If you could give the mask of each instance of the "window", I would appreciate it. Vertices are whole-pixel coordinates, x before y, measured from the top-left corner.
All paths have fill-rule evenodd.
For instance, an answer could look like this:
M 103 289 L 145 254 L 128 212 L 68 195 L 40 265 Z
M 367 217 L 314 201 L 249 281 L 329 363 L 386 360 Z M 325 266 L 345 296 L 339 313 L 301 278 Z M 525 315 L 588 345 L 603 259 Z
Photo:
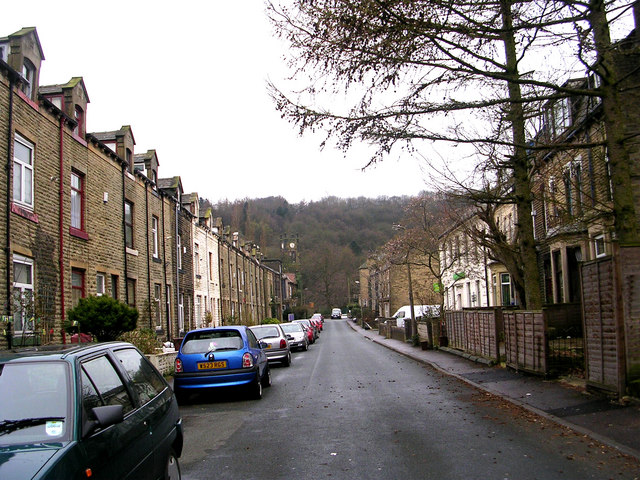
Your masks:
M 154 284 L 154 291 L 155 315 L 155 322 L 156 330 L 162 330 L 162 314 L 161 309 L 162 311 L 161 296 L 161 284 Z
M 33 208 L 33 173 L 34 145 L 22 137 L 16 134 L 14 142 L 13 182 L 13 201 Z
M 85 230 L 84 211 L 85 196 L 84 191 L 84 176 L 76 172 L 71 172 L 71 227 L 76 230 L 83 231 Z
M 85 297 L 85 271 L 78 269 L 72 269 L 71 287 L 72 289 L 72 307 L 77 306 L 80 299 Z
M 127 169 L 129 173 L 133 172 L 133 168 L 134 164 L 132 151 L 128 148 L 127 148 L 125 152 L 125 159 L 127 163 Z
M 568 215 L 573 216 L 574 214 L 574 206 L 571 177 L 570 173 L 570 169 L 567 169 L 563 174 L 563 179 L 565 191 L 565 195 L 566 211 Z
M 200 275 L 200 263 L 199 250 L 199 246 L 196 242 L 196 244 L 194 244 L 194 271 L 195 275 Z
M 106 289 L 105 280 L 105 274 L 103 273 L 98 273 L 96 276 L 96 294 L 97 296 L 101 296 L 105 294 Z
M 112 274 L 111 277 L 111 294 L 112 298 L 117 299 L 119 298 L 119 277 L 116 275 Z
M 213 279 L 213 253 L 209 252 L 209 263 L 208 267 L 209 279 L 211 282 Z
M 570 127 L 571 123 L 571 118 L 568 98 L 564 98 L 556 100 L 552 107 L 553 113 L 553 123 L 555 135 L 559 135 L 563 133 L 566 129 Z
M 511 284 L 510 279 L 510 275 L 507 273 L 500 274 L 501 284 L 501 305 L 506 306 L 512 305 Z
M 154 258 L 158 258 L 159 254 L 158 230 L 159 221 L 158 217 L 154 216 L 152 218 L 152 243 L 153 241 L 152 250 L 152 254 Z
M 166 305 L 168 318 L 167 319 L 170 323 L 171 319 L 171 311 L 172 313 L 171 306 L 171 286 L 167 284 L 166 289 Z
M 133 235 L 133 203 L 125 200 L 125 216 L 124 220 L 125 224 L 125 241 L 126 247 L 133 249 L 134 248 Z
M 201 305 L 202 297 L 198 294 L 195 298 L 195 303 L 194 307 L 195 313 L 196 328 L 200 328 L 201 326 L 201 319 L 202 321 L 201 312 Z
M 13 275 L 14 329 L 15 333 L 33 329 L 33 325 L 28 324 L 33 314 L 33 260 L 19 255 L 14 255 L 13 262 Z
M 63 97 L 61 96 L 54 96 L 50 97 L 47 97 L 50 102 L 59 109 L 62 110 L 63 106 Z
M 73 133 L 81 138 L 84 134 L 84 111 L 80 106 L 76 105 L 75 108 L 75 121 L 78 123 L 74 129 Z
M 572 162 L 572 171 L 573 183 L 575 187 L 576 192 L 575 197 L 575 201 L 578 215 L 582 209 L 583 199 L 583 194 L 582 175 L 580 158 L 578 158 L 577 161 Z
M 30 98 L 32 97 L 34 81 L 35 81 L 35 75 L 36 69 L 32 62 L 25 57 L 23 64 L 22 73 L 23 78 L 26 80 L 22 85 L 21 89 L 25 95 Z
M 554 274 L 555 295 L 554 299 L 555 303 L 564 303 L 564 286 L 563 267 L 561 251 L 557 250 L 552 252 L 552 258 L 555 275 Z
M 158 395 L 162 393 L 167 386 L 164 381 L 149 363 L 147 359 L 141 356 L 136 350 L 129 348 L 114 352 L 116 357 L 120 362 L 129 375 L 133 383 L 134 390 L 137 394 L 141 404 L 146 404 Z
M 549 181 L 549 190 L 551 206 L 551 213 L 550 218 L 557 218 L 559 215 L 558 204 L 557 206 L 556 195 L 557 192 L 556 187 L 555 178 L 551 177 Z
M 127 278 L 127 304 L 130 306 L 135 307 L 136 303 L 136 280 L 131 278 Z
M 110 405 L 123 405 L 123 410 L 125 415 L 134 409 L 133 403 L 128 393 L 126 388 L 115 369 L 107 357 L 103 355 L 99 357 L 83 363 L 81 379 L 82 403 L 84 415 L 88 415 L 92 408 L 99 406 Z
M 601 257 L 606 256 L 607 252 L 606 254 L 605 238 L 604 234 L 602 234 L 597 236 L 593 238 L 595 255 L 597 257 Z
M 178 269 L 182 269 L 182 250 L 181 235 L 177 235 L 177 251 L 178 249 L 177 256 L 177 265 Z

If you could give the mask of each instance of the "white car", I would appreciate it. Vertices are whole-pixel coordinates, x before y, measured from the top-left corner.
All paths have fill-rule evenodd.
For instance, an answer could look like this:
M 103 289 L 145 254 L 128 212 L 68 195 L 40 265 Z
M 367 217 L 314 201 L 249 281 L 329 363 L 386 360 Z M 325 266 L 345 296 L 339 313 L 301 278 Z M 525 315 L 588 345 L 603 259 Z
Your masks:
M 341 309 L 339 308 L 334 308 L 332 309 L 331 318 L 333 319 L 337 319 L 341 318 L 342 314 Z
M 289 342 L 290 349 L 300 349 L 305 351 L 308 350 L 308 338 L 307 334 L 301 324 L 296 322 L 289 323 L 280 324 L 287 338 L 288 344 Z

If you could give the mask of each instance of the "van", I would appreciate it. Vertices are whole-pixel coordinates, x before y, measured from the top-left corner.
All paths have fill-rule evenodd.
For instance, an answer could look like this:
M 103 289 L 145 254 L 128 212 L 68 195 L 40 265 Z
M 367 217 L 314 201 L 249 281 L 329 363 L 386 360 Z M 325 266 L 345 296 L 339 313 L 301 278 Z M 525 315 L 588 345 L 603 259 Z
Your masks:
M 331 318 L 334 319 L 338 318 L 337 319 L 341 318 L 342 313 L 340 308 L 333 308 L 331 314 Z
M 436 317 L 440 315 L 440 305 L 414 305 L 413 307 L 416 318 L 427 317 Z M 405 305 L 400 308 L 391 318 L 396 319 L 396 323 L 397 327 L 405 327 L 405 319 L 411 319 L 411 309 L 410 305 Z

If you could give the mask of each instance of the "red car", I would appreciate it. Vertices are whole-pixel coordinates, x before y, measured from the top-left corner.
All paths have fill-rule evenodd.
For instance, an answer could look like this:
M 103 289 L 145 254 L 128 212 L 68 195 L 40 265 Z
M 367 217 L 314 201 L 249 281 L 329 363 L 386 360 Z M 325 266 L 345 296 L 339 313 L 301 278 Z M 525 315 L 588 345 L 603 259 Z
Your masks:
M 308 337 L 309 343 L 314 343 L 317 336 L 313 324 L 308 320 L 294 320 L 294 322 L 299 323 L 302 325 L 306 332 Z
M 323 317 L 320 313 L 316 313 L 312 315 L 311 320 L 316 320 L 319 326 L 319 330 L 323 330 L 323 325 L 324 321 Z
M 322 329 L 322 322 L 317 319 L 312 318 L 310 319 L 309 320 L 311 324 L 312 324 L 315 329 L 317 334 L 319 335 L 319 334 Z

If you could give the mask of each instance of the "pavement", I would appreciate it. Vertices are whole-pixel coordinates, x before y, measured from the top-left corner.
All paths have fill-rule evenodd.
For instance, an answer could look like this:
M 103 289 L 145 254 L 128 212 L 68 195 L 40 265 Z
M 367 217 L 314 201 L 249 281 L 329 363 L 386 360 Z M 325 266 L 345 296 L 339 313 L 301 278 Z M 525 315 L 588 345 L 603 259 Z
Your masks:
M 457 378 L 479 389 L 507 400 L 549 420 L 590 437 L 594 440 L 640 460 L 640 400 L 626 397 L 623 401 L 613 400 L 598 392 L 587 391 L 584 380 L 576 379 L 566 379 L 550 380 L 518 372 L 513 369 L 492 365 L 483 358 L 471 356 L 451 348 L 443 348 L 435 350 L 424 350 L 409 343 L 383 337 L 375 330 L 366 330 L 349 319 L 346 323 L 357 333 L 368 339 L 421 363 L 428 365 L 443 373 Z

